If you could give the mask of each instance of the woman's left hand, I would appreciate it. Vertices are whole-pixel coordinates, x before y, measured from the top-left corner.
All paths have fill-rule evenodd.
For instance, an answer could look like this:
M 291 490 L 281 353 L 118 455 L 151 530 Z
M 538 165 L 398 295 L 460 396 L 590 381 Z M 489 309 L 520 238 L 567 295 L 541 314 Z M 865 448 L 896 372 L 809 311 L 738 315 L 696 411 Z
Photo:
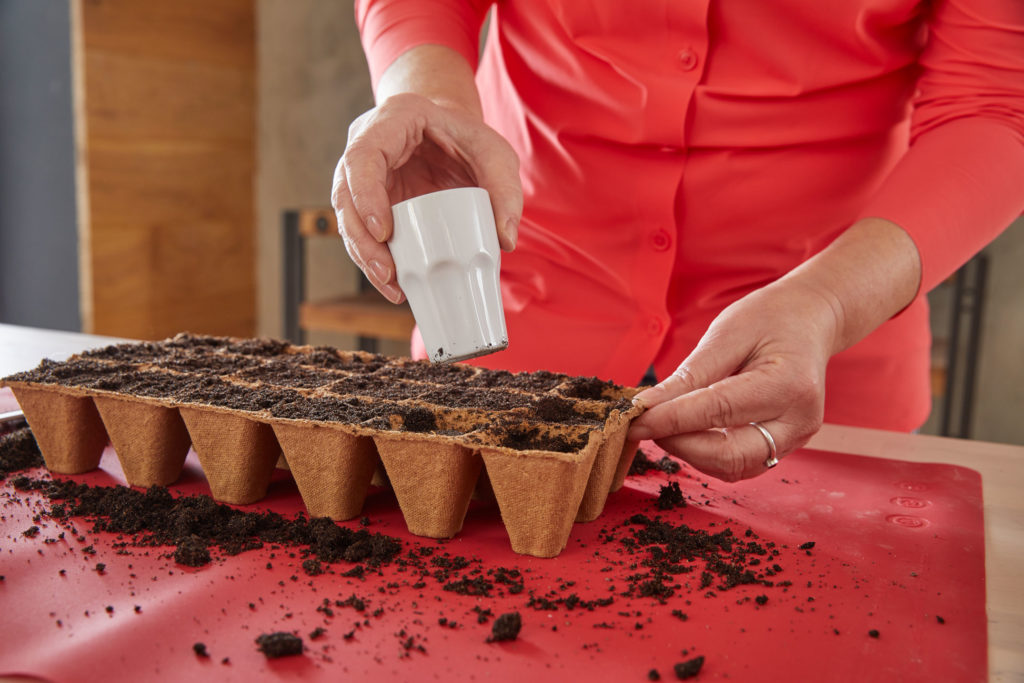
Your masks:
M 635 397 L 648 409 L 634 421 L 628 436 L 634 440 L 653 439 L 659 446 L 707 474 L 732 482 L 766 472 L 770 449 L 767 439 L 751 422 L 759 422 L 773 437 L 779 457 L 804 445 L 823 423 L 826 365 L 835 345 L 839 314 L 829 296 L 797 282 L 783 279 L 753 292 L 727 307 L 713 322 L 696 348 L 669 378 Z
M 649 409 L 634 421 L 628 434 L 631 440 L 653 439 L 658 445 L 712 476 L 731 482 L 765 473 L 771 452 L 768 439 L 751 423 L 760 423 L 771 435 L 779 457 L 804 445 L 821 426 L 824 412 L 826 364 L 832 355 L 854 344 L 909 304 L 917 294 L 921 279 L 920 257 L 915 243 L 900 226 L 881 218 L 861 218 L 826 248 L 775 282 L 742 297 L 719 314 L 693 352 L 669 378 L 635 397 Z

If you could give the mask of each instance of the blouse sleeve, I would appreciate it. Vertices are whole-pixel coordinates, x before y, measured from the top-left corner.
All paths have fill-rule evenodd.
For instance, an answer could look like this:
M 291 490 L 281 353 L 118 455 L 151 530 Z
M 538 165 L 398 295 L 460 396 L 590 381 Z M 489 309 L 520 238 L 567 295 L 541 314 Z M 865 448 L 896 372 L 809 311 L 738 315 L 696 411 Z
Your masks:
M 449 47 L 459 52 L 475 70 L 478 60 L 480 30 L 492 0 L 356 0 L 355 7 L 357 25 L 368 62 L 374 89 L 386 68 L 405 51 L 422 44 L 435 44 Z
M 992 240 L 1024 211 L 1024 3 L 1019 0 L 937 0 L 933 8 L 927 44 L 919 59 L 921 70 L 912 118 L 911 147 L 860 215 L 887 218 L 905 229 L 919 248 L 922 265 L 921 292 L 933 288 Z

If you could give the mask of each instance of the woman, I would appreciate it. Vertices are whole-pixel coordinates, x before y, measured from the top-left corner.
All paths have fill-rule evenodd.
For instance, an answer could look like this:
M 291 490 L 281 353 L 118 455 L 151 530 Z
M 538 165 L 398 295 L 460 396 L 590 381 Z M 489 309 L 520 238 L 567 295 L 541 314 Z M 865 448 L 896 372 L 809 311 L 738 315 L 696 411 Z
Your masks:
M 489 190 L 503 250 L 502 285 L 511 347 L 478 362 L 514 370 L 548 369 L 636 383 L 651 364 L 664 381 L 637 396 L 649 409 L 632 424 L 630 438 L 650 439 L 709 474 L 731 481 L 761 474 L 828 422 L 904 430 L 918 427 L 929 412 L 927 293 L 1024 211 L 1024 5 L 1017 0 L 890 0 L 595 3 L 509 1 L 496 3 L 483 56 L 477 65 L 477 36 L 490 2 L 377 0 L 357 3 L 356 10 L 379 104 L 352 124 L 347 148 L 336 169 L 332 198 L 349 254 L 382 293 L 396 303 L 403 298 L 385 242 L 391 233 L 390 205 L 409 197 L 453 186 L 478 185 Z

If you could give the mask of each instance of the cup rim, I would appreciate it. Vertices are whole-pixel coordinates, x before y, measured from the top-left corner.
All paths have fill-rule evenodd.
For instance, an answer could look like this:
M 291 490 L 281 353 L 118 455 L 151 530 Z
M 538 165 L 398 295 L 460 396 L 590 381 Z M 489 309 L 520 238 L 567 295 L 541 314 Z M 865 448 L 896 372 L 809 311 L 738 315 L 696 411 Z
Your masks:
M 468 186 L 464 187 L 449 188 L 419 195 L 401 201 L 392 205 L 392 209 L 396 209 L 409 203 L 421 201 L 430 198 L 445 194 L 454 193 L 459 193 L 467 191 L 477 191 L 484 192 L 489 198 L 489 194 L 486 189 L 478 186 Z

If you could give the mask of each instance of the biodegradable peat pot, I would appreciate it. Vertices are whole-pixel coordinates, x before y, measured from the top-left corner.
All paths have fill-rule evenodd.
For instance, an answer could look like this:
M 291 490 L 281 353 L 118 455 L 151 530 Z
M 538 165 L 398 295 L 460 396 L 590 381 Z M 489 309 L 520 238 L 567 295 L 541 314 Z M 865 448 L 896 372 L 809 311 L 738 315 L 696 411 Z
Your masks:
M 273 430 L 289 464 L 290 469 L 310 517 L 329 517 L 336 520 L 352 519 L 360 514 L 373 476 L 379 461 L 373 439 L 364 436 L 360 437 L 338 426 L 323 426 L 303 421 L 280 421 L 273 424 Z
M 594 435 L 582 452 L 560 453 L 541 451 L 515 451 L 505 448 L 481 448 L 481 455 L 513 549 L 517 553 L 543 557 L 556 557 L 566 546 L 589 478 L 589 474 L 598 448 L 598 439 Z
M 138 487 L 165 486 L 178 480 L 191 443 L 190 437 L 178 410 L 135 400 L 108 396 L 96 396 L 94 400 L 129 484 Z
M 642 410 L 638 405 L 625 412 L 613 411 L 604 427 L 604 437 L 600 444 L 576 518 L 577 522 L 588 522 L 597 519 L 603 511 L 608 495 L 622 486 L 622 481 L 617 481 L 622 462 L 626 459 L 625 452 L 630 446 L 635 454 L 636 444 L 626 444 L 626 435 L 631 419 Z
M 97 468 L 108 439 L 104 426 L 91 397 L 72 396 L 58 388 L 42 387 L 11 383 L 11 388 L 34 435 L 48 469 L 53 472 L 63 474 L 79 474 Z
M 264 498 L 280 454 L 280 449 L 271 426 L 244 417 L 216 410 L 184 406 L 179 409 L 211 489 L 213 499 L 232 504 L 249 504 Z
M 449 538 L 460 532 L 482 465 L 480 457 L 467 447 L 442 439 L 428 439 L 421 435 L 415 436 L 403 434 L 384 433 L 373 438 L 410 533 L 433 538 Z

